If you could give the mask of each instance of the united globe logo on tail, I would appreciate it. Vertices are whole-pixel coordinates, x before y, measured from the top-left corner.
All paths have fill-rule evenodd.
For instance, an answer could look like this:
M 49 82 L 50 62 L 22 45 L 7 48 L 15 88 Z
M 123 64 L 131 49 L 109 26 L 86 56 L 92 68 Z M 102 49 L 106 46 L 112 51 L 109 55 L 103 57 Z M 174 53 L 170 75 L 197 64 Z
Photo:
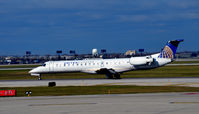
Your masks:
M 160 55 L 159 58 L 169 58 L 173 59 L 174 58 L 173 53 L 173 52 L 170 47 L 166 46 L 165 46 L 163 50 L 162 50 Z
M 158 57 L 158 58 L 162 58 L 173 59 L 175 58 L 175 54 L 179 43 L 185 41 L 182 39 L 178 40 L 169 41 L 161 52 L 159 56 Z

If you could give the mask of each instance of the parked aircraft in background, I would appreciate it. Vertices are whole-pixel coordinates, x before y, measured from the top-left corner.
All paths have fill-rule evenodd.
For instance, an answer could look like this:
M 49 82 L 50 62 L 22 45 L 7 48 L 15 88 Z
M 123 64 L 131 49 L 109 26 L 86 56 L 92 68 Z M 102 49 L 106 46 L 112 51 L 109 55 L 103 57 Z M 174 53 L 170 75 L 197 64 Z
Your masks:
M 38 76 L 40 80 L 41 78 L 42 73 L 43 74 L 52 73 L 59 73 L 76 72 L 80 72 L 98 74 L 104 74 L 110 79 L 114 78 L 119 79 L 120 79 L 120 74 L 124 72 L 135 70 L 146 69 L 151 69 L 163 66 L 167 64 L 172 62 L 175 58 L 175 54 L 179 43 L 185 40 L 181 39 L 179 40 L 168 41 L 168 42 L 164 48 L 160 53 L 154 54 L 147 56 L 138 57 L 124 58 L 104 59 L 94 59 L 76 60 L 56 61 L 49 61 L 44 63 L 43 65 L 33 69 L 28 72 L 33 76 Z

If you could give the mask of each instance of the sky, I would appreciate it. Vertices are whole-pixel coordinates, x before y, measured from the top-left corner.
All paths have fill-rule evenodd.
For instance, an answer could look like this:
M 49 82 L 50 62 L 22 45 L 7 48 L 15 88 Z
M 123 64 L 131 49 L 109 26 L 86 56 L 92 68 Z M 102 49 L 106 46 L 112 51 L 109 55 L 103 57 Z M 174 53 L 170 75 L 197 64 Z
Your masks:
M 57 50 L 62 50 L 65 54 L 69 53 L 69 50 L 74 50 L 78 53 L 91 53 L 92 48 L 97 48 L 98 50 L 105 49 L 110 53 L 117 52 L 124 53 L 125 51 L 143 48 L 148 52 L 156 52 L 161 50 L 168 40 L 182 39 L 186 40 L 179 46 L 178 51 L 199 51 L 199 0 L 0 0 L 0 55 L 24 55 L 26 51 L 30 51 L 34 54 L 39 54 L 43 55 L 48 54 L 55 54 Z

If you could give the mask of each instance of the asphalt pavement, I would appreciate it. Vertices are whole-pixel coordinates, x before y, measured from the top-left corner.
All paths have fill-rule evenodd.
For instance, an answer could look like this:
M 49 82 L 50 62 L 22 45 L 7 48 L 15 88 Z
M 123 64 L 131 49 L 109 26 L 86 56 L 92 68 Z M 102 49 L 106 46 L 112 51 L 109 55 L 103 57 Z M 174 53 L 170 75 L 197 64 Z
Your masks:
M 56 86 L 84 86 L 103 85 L 131 85 L 150 86 L 184 86 L 195 87 L 199 87 L 199 78 L 125 78 L 123 79 L 72 79 L 54 80 L 0 80 L 0 87 L 29 87 L 44 86 L 48 86 L 48 83 L 51 82 L 55 82 L 56 84 Z
M 0 113 L 3 114 L 198 114 L 199 110 L 199 93 L 158 93 L 154 94 L 123 94 L 117 95 L 119 94 L 109 95 L 99 95 L 77 96 L 53 96 L 31 97 L 8 97 L 0 98 Z

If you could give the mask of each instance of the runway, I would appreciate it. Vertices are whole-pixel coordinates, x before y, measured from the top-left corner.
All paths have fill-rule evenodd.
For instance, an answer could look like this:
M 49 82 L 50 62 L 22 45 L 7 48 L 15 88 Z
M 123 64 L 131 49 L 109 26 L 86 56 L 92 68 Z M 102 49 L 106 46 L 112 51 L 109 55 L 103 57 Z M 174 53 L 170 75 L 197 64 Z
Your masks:
M 30 70 L 34 68 L 30 68 L 26 67 L 28 68 L 0 68 L 0 71 L 3 70 L 1 71 L 6 70 Z
M 48 83 L 51 82 L 56 82 L 56 86 L 84 86 L 103 85 L 130 85 L 149 86 L 184 86 L 195 87 L 199 87 L 199 78 L 128 78 L 130 79 L 125 78 L 125 79 L 86 79 L 78 79 L 60 80 L 23 80 L 13 81 L 15 80 L 8 81 L 6 80 L 2 81 L 1 79 L 0 83 L 0 87 L 29 87 L 44 86 L 48 86 Z
M 131 94 L 99 95 L 77 96 L 56 96 L 34 97 L 10 97 L 0 98 L 0 113 L 5 114 L 198 114 L 199 110 L 199 93 L 159 93 L 157 94 Z

